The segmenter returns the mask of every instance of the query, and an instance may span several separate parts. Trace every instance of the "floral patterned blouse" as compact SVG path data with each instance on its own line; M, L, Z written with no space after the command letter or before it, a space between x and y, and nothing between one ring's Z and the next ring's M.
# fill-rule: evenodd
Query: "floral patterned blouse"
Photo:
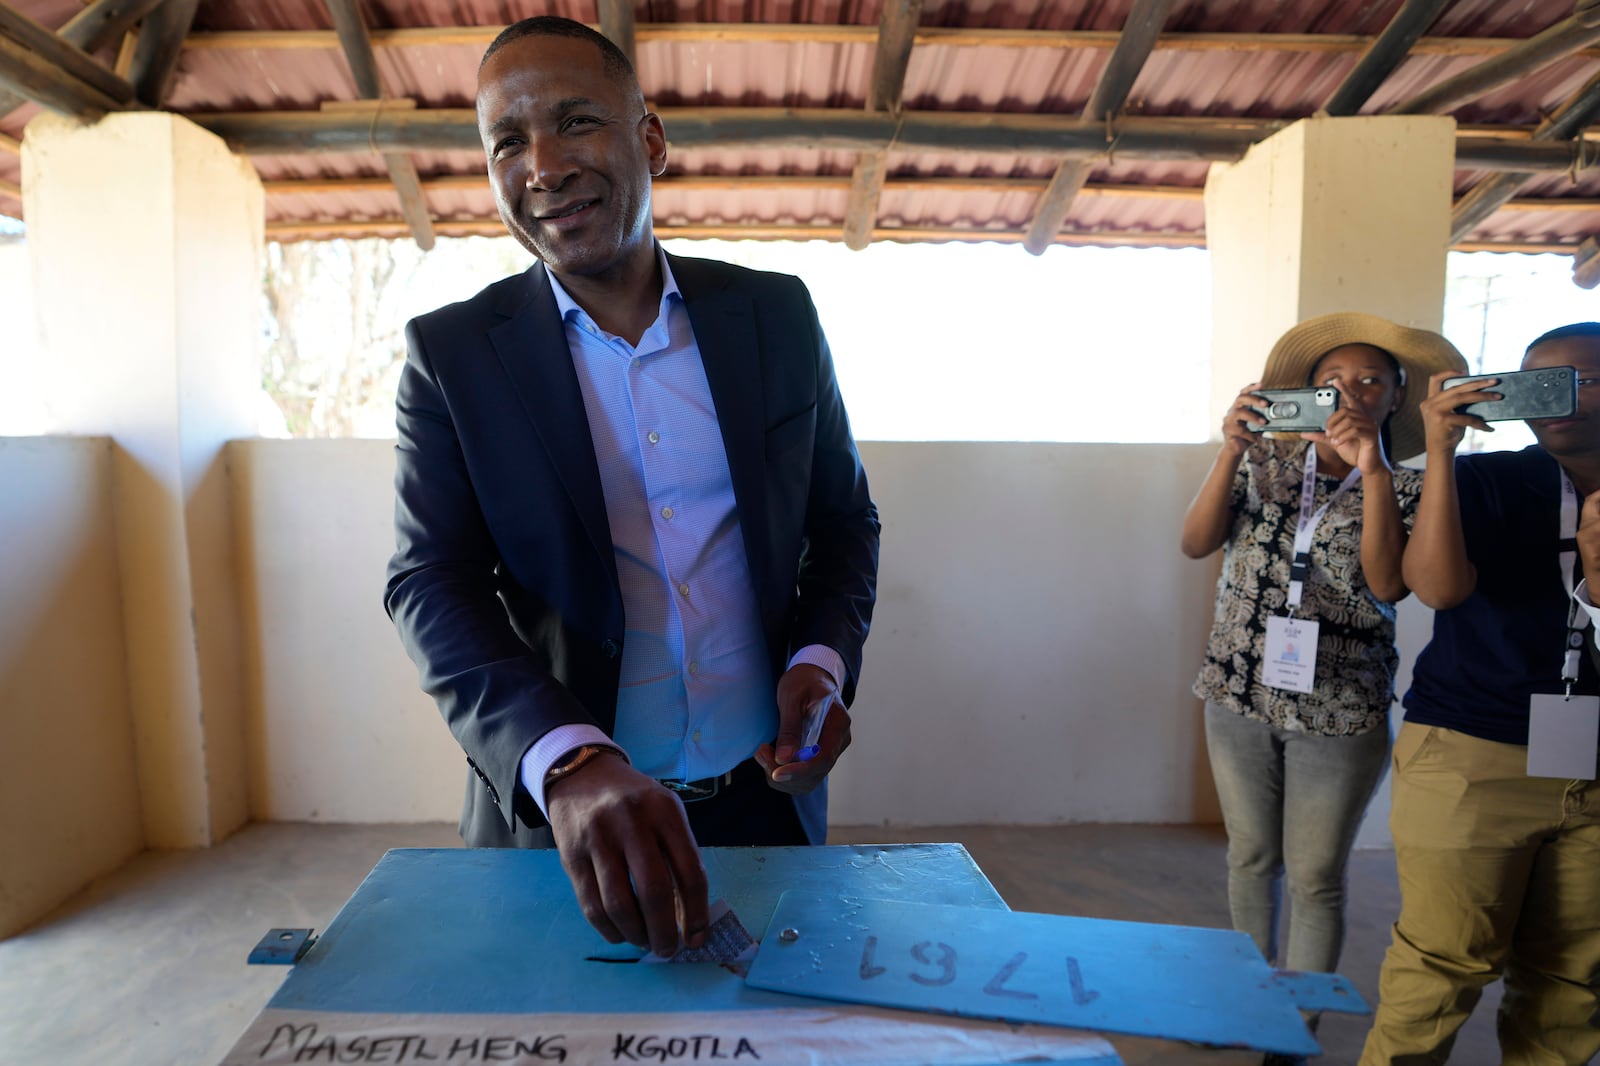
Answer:
M1266 687L1260 679L1268 616L1284 614L1308 441L1267 437L1251 445L1236 472L1230 504L1233 520L1218 584L1214 619L1202 667L1193 689L1195 695L1284 730L1352 737L1386 725L1397 666L1394 605L1381 602L1368 589L1360 564L1361 480L1335 500L1316 527L1310 551L1310 570L1295 617L1319 622L1314 691L1305 693ZM1414 524L1422 482L1421 471L1396 466L1393 481L1406 531ZM1321 507L1342 480L1318 473L1314 506Z

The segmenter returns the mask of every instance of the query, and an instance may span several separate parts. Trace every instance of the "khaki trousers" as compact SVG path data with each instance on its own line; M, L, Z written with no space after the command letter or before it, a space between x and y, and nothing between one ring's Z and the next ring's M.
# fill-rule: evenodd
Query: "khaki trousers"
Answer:
M1445 1063L1456 1035L1489 983L1503 976L1506 989L1497 1025L1504 1064L1578 1066L1600 1054L1600 788L1595 782L1526 777L1526 747L1494 743L1446 729L1406 723L1395 742L1391 822L1402 897L1401 913L1382 968L1378 1011L1360 1062L1365 1066Z

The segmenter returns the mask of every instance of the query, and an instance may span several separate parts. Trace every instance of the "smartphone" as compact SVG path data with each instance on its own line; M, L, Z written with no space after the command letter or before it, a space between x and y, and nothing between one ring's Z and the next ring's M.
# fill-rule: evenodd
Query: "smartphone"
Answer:
M1265 424L1246 423L1247 428L1253 432L1317 432L1325 430L1328 419L1339 406L1339 390L1330 386L1285 389L1257 389L1252 393L1263 401L1251 407L1267 420Z
M1462 376L1448 379L1442 384L1446 388L1468 382L1497 379L1497 383L1486 388L1501 395L1502 399L1466 404L1456 410L1490 421L1540 419L1568 417L1575 413L1577 398L1576 369L1570 366L1562 366L1489 375Z

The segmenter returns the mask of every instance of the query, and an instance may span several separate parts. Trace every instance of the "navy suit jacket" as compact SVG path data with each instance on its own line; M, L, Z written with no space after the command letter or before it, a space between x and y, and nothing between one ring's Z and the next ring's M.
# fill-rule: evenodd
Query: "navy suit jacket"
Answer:
M473 846L531 846L545 819L518 780L520 759L537 738L563 723L590 723L612 733L625 622L610 530L584 404L547 272L537 263L525 273L493 284L472 298L411 320L397 402L396 551L389 565L385 606L471 768L461 822L462 838ZM816 642L837 650L846 664L845 702L852 700L875 595L879 524L837 386L832 360L809 295L800 280L712 261L669 257L699 346L724 441L741 529L774 679L796 649ZM809 839L821 843L827 822L825 790L795 800Z

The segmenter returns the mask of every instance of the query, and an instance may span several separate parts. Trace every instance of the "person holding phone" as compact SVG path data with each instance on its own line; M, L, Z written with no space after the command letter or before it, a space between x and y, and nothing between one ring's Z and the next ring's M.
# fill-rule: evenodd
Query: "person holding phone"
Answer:
M1424 450L1418 400L1407 382L1426 382L1435 371L1465 372L1465 360L1445 337L1348 311L1311 319L1288 330L1271 349L1260 382L1244 389L1224 418L1222 446L1184 521L1181 550L1196 560L1225 547L1213 626L1194 692L1204 700L1208 751L1228 835L1228 896L1234 928L1249 933L1265 958L1293 970L1332 971L1342 947L1346 863L1360 821L1381 774L1389 745L1387 722L1397 664L1394 603L1407 594L1400 563L1421 488L1420 473L1393 465ZM1340 399L1323 432L1283 438L1258 432L1266 423L1257 389L1331 385ZM1279 890L1286 871L1291 907L1286 951L1278 951Z
M1586 321L1552 330L1529 345L1522 369L1576 368L1577 407L1569 417L1529 419L1537 443L1519 451L1454 456L1467 428L1491 429L1465 406L1503 399L1493 376L1443 388L1446 375L1435 375L1422 406L1428 458L1415 526L1403 556L1403 578L1435 612L1432 638L1417 659L1395 750L1391 822L1403 904L1380 975L1380 1000L1361 1060L1362 1065L1443 1062L1485 987L1503 976L1506 986L1497 1027L1504 1064L1582 1064L1600 1054L1600 787L1595 781L1600 743L1600 675L1595 664L1597 610L1585 577L1600 578L1600 323Z

